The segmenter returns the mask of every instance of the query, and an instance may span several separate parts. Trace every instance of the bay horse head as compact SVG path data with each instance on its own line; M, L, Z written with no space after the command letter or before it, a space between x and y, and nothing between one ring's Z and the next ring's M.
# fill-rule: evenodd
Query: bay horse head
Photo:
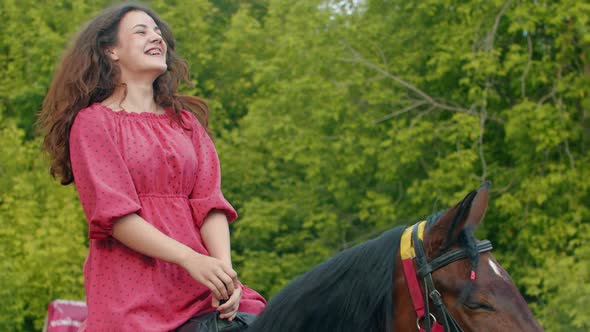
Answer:
M493 257L489 241L477 241L473 233L476 227L482 223L487 207L489 184L487 182L476 191L471 192L458 204L441 215L407 229L402 236L400 254L396 259L396 271L405 271L394 276L394 311L393 331L401 331L542 331L542 329L532 314L527 304L507 273Z
M272 298L265 310L247 331L252 332L357 332L424 331L428 332L487 331L543 331L505 270L499 265L490 252L491 248L489 241L477 241L473 232L483 219L487 206L489 183L478 189L470 193L458 204L444 213L433 216L411 228L400 226L385 232L378 237L346 249L297 278Z

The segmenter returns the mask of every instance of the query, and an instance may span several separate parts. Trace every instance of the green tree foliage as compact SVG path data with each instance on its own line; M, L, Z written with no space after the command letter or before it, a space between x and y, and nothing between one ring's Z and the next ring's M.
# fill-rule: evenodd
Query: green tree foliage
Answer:
M38 329L42 325L48 302L57 298L83 299L84 290L81 270L86 252L86 229L81 209L74 188L58 186L48 175L47 163L41 156L39 139L24 141L25 131L17 127L14 120L0 118L1 175L0 198L0 262L2 272L0 278L0 297L2 301L0 312L0 331L14 331Z
M590 62L590 4L571 0L545 1L497 0L352 1L323 0L182 1L155 0L148 2L174 29L180 53L189 62L194 85L182 91L207 97L212 107L211 123L222 162L224 191L242 217L232 228L234 259L241 280L270 297L293 278L334 253L399 224L408 224L450 205L487 178L494 183L489 211L479 237L488 237L495 245L494 253L510 273L547 331L585 331L589 329L590 270L588 249L590 210L589 154ZM5 22L0 45L0 113L2 117L0 128L0 235L2 260L0 330L29 330L40 327L48 301L55 298L83 299L81 269L85 250L85 223L73 188L63 188L49 178L32 126L58 57L80 25L110 2L68 0L53 2L1 0L0 19Z
M496 245L496 254L510 272L545 327L553 331L582 331L588 329L583 303L589 294L585 287L590 277L587 263L583 259L589 217L588 158L588 40L589 5L576 2L465 1L368 1L338 8L345 2L305 1L289 4L285 1L271 1L263 27L266 50L258 51L258 61L249 60L242 65L254 64L256 93L247 100L248 113L240 122L240 126L221 141L226 187L241 205L242 223L236 226L237 249L243 278L267 276L262 289L274 294L287 274L307 269L310 263L393 225L410 222L455 203L462 195L485 179L493 180L492 202L481 237L489 237ZM572 285L562 285L569 278Z

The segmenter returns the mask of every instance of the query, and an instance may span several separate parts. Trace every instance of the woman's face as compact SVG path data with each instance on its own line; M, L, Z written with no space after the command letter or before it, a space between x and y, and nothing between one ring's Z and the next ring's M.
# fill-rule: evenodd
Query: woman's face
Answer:
M167 70L166 58L167 46L161 35L161 31L154 21L149 15L142 11L131 11L125 15L119 23L117 37L118 39L117 44L107 49L107 53L119 66L121 73L121 81L125 83L138 80L154 80Z

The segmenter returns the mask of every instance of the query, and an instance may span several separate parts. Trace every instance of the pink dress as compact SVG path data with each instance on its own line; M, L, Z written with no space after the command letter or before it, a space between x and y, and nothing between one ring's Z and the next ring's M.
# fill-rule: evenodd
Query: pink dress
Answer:
M85 286L88 308L88 316L83 331L166 331L173 330L195 315L212 311L210 290L191 277L182 267L140 254L126 247L111 236L114 219L133 213L138 214L165 234L185 244L200 253L209 255L199 231L204 219L212 209L224 210L230 222L238 218L235 210L225 199L220 189L220 171L218 158L213 143L196 118L189 111L182 111L181 115L184 125L192 130L183 129L166 114L116 112L97 102L79 112L71 129L70 142L70 156L76 187L89 224L89 252L84 268ZM266 302L258 293L244 286L239 311L257 314L264 309Z

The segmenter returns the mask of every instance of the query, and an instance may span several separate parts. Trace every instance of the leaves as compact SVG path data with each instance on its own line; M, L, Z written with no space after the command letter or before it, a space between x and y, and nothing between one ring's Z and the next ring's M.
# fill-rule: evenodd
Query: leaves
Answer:
M0 261L2 271L0 295L3 300L3 305L0 311L0 326L1 330L20 331L26 326L41 327L48 302L57 298L83 299L82 265L87 251L85 246L86 224L76 194L71 187L61 187L48 176L48 165L41 156L39 139L27 142L23 140L24 131L7 122L0 126L0 146L2 150L2 174L3 184L0 188Z
M189 61L194 87L183 87L183 92L207 97L212 109L211 123L222 164L224 193L240 212L240 220L232 226L233 259L242 281L269 297L297 276L333 254L399 224L408 224L453 204L486 178L494 182L486 221L478 234L493 241L494 253L513 278L547 331L587 331L588 267L588 223L590 219L589 144L590 68L590 5L574 0L548 1L377 1L266 0L246 1L153 1L149 3L173 27L180 55ZM0 83L0 174L0 236L3 273L0 278L3 303L0 316L2 330L25 330L40 326L48 302L56 297L83 298L81 270L85 249L85 223L73 188L62 188L49 178L32 125L58 57L79 26L107 3L70 0L53 3L5 0L0 14L6 32L0 40L1 76L7 78Z

